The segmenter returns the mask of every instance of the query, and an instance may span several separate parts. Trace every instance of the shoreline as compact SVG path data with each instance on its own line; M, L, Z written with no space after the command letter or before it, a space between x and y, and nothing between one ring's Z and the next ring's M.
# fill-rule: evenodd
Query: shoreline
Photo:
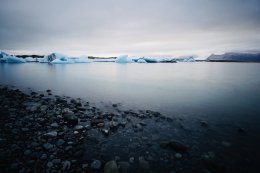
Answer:
M225 152L229 152L230 148L237 145L222 139L215 139L212 144L208 142L217 137L210 134L209 139L204 139L203 136L208 134L210 130L210 124L206 121L199 122L198 128L194 130L186 126L183 119L176 117L167 117L157 112L149 110L121 110L117 104L112 104L114 111L108 112L93 106L88 102L84 100L67 97L57 96L53 96L51 90L47 90L43 93L32 92L27 94L19 90L0 86L0 110L1 114L0 127L0 161L1 172L107 172L165 172L213 172L232 172L232 170L240 171L240 167L235 168L226 161L234 156L233 154L225 156ZM244 137L246 134L246 129L238 128L238 135ZM237 158L237 162L240 162L243 155ZM217 141L221 146L215 146Z

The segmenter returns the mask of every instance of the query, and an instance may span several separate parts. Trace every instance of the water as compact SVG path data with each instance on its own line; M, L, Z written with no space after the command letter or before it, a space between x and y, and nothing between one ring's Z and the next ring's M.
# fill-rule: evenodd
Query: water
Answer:
M83 98L96 102L113 103L120 103L127 107L141 109L150 109L159 111L169 114L180 114L191 115L195 113L201 116L210 116L214 113L216 119L234 116L248 119L259 114L260 92L260 64L254 63L187 63L165 64L126 64L102 63L55 65L31 63L25 64L0 64L0 84L11 85L25 88L29 87L35 90L42 90L51 89L54 93Z
M79 97L87 100L105 108L112 103L120 103L120 109L132 109L139 110L148 109L161 112L167 116L180 118L184 120L180 122L174 122L172 126L166 124L161 126L148 121L149 126L147 131L137 134L133 132L128 134L138 138L139 143L142 136L148 136L149 140L155 134L161 136L159 140L175 138L179 139L193 148L189 155L193 161L188 163L197 165L196 159L201 158L201 154L212 151L224 158L226 164L236 171L242 172L247 169L245 165L253 165L248 172L253 172L260 154L259 147L260 135L260 110L259 106L260 102L260 63L185 63L163 64L119 64L113 63L63 64L55 65L32 63L25 64L0 64L0 85L9 85L24 89L29 88L36 91L44 91L50 88L54 94L75 97ZM107 140L107 155L111 154L112 149L116 153L121 153L125 152L118 146L127 146L129 142L129 136L125 135L128 130L125 131ZM201 129L200 124L200 120L205 120L209 123L209 128ZM248 131L246 135L240 135L237 130L240 126ZM227 149L220 144L224 141L227 141L232 144L231 148ZM140 151L145 151L148 149L143 146ZM180 165L186 165L185 159ZM156 152L159 148L151 149ZM126 154L121 157L130 157ZM159 158L161 150L159 150L158 157ZM186 169L189 170L191 166Z

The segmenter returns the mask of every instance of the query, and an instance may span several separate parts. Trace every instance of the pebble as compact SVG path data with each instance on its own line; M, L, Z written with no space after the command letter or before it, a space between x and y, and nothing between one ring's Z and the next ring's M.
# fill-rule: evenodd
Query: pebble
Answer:
M49 143L45 143L44 145L43 143L43 147L47 150L51 149L52 147L53 149L53 145Z
M53 131L46 133L45 136L50 137L57 137L57 133L58 135L57 131Z
M67 160L66 160L62 162L62 170L69 170L71 166L71 162Z
M100 160L94 160L91 164L91 169L97 170L101 169L101 166L102 164Z
M64 144L66 142L62 139L58 139L58 141L56 143L57 146L60 146Z
M182 154L178 153L177 153L173 156L176 156L174 157L178 159L182 158Z
M105 164L104 169L104 173L118 173L119 172L118 169L116 162L113 160L111 161L109 161Z
M130 163L133 163L135 159L133 158L135 157L130 157L129 160Z

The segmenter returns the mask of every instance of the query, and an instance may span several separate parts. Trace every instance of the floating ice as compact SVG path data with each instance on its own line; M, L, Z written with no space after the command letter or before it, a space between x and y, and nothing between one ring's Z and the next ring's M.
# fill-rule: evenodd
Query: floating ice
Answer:
M115 61L117 63L127 63L128 62L127 57L128 59L128 55L121 55L117 57Z
M57 53L53 53L49 55L45 55L44 58L40 59L39 62L42 63L49 63L55 60L56 59L68 58L65 56L65 55Z
M25 60L27 62L37 62L35 61L37 60L32 57L26 57Z
M70 60L75 62L73 63L88 63L92 62L89 58L88 60L88 56L81 56L79 57L73 57L67 58Z
M137 60L137 63L148 63L143 59L141 58Z
M16 57L16 56L9 55L3 52L0 52L0 62L3 63L25 63L26 61L24 59Z
M97 59L94 59L93 62L115 62L115 59L109 58L101 58Z

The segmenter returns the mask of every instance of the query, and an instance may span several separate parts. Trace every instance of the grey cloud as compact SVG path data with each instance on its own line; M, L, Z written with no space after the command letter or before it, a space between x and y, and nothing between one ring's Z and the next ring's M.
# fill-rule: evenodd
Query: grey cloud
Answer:
M0 49L12 51L36 51L47 53L54 51L61 51L65 53L78 53L98 55L112 55L126 53L134 55L141 54L173 54L181 52L191 52L199 53L203 51L224 51L242 49L257 49L260 45L260 2L256 0L220 0L216 1L208 0L130 0L77 0L73 1L69 0L47 0L43 1L27 0L19 0L15 1L5 0L0 0Z

